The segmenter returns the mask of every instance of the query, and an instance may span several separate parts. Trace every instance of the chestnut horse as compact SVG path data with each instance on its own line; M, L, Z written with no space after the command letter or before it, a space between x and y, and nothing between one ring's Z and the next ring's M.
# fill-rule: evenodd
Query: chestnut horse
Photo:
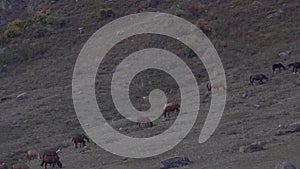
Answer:
M35 150L28 150L26 154L27 159L30 161L36 158L40 159L40 157L39 153Z
M11 169L29 169L29 166L24 163L18 163L13 165L12 164Z
M56 164L61 168L62 168L62 164L59 160L59 157L57 153L59 150L56 151L50 150L47 151L46 150L42 156L42 162L41 164L42 168L45 163L45 169L47 169L47 168L48 163L51 167L52 164L52 168L54 168Z
M86 146L85 139L88 143L89 142L89 138L83 134L75 134L72 136L72 140L74 143L75 148L77 148L77 145L79 142L80 146L81 147L83 146L81 145Z
M165 104L163 108L163 111L161 116L164 116L165 119L167 116L170 117L170 112L176 111L178 113L180 110L180 105L176 103L167 103L169 104Z

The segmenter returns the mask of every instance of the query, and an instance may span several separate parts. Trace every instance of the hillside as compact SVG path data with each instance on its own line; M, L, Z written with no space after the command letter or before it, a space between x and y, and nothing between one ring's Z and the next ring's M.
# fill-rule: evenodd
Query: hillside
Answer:
M299 102L300 78L299 74L294 74L289 70L273 73L271 69L273 63L287 64L300 60L300 2L277 0L257 1L217 0L213 1L199 0L184 1L180 0L129 0L125 1L109 0L97 0L75 1L59 0L55 1L45 0L34 1L30 0L2 0L0 34L0 148L0 161L12 164L21 160L26 161L25 152L29 149L36 149L41 152L47 149L62 147L61 158L63 168L114 169L136 169L141 168L150 169L159 168L161 160L174 155L186 155L194 162L183 168L208 169L265 169L274 168L276 164L286 160L291 162L300 168L299 151L299 133L293 133L275 137L278 126L300 121ZM71 134L83 132L75 113L72 97L72 78L74 66L81 49L85 43L94 32L106 24L122 16L146 11L170 13L179 16L198 26L211 40L218 52L226 72L227 84L227 103L221 122L213 136L205 144L198 144L197 140L210 105L210 98L201 97L201 109L196 123L189 135L173 149L161 155L144 159L125 159L105 151L93 143L89 143L87 148L75 149L70 139ZM156 120L153 128L139 128L121 117L111 102L99 98L109 97L108 90L110 86L111 75L117 63L134 51L151 47L157 47L171 51L180 57L191 67L197 79L201 94L205 93L208 79L206 70L201 62L195 58L195 54L176 40L157 35L145 35L132 37L119 43L108 53L104 66L99 68L96 83L96 93L98 101L108 122L116 129L122 128L123 133L132 136L142 137L159 134L166 130L175 120L175 115L168 121ZM178 88L173 79L161 72L151 71L136 77L131 86L132 102L137 109L144 110L149 109L149 102L140 99L154 88L158 87L165 91L172 103L179 97ZM262 141L265 150L252 153L239 153L240 146L251 144L256 141ZM249 86L249 76L255 73L265 73L270 79L266 84ZM145 85L144 89L139 89L139 81L153 79L153 85ZM16 96L24 92L28 93L28 99L17 100ZM37 160L27 164L34 169L41 168Z

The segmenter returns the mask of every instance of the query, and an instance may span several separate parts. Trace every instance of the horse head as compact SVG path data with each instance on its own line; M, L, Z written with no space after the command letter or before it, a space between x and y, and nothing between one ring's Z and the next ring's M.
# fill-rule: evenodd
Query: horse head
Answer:
M294 63L291 63L287 65L289 67L294 66Z

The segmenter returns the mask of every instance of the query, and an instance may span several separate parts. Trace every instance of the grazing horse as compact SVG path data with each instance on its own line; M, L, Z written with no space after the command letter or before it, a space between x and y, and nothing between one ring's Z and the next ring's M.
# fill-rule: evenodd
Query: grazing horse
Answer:
M139 127L143 127L143 126L147 127L148 126L152 127L153 126L153 122L149 119L151 118L141 116L137 118L137 122L136 123Z
M254 81L259 81L259 84L262 84L264 79L267 81L269 80L267 76L263 74L254 74L256 75L251 75L249 79L250 79L250 82L253 86Z
M89 138L83 134L75 134L72 136L72 140L74 143L75 148L77 148L77 145L79 142L80 146L81 147L83 146L81 145L86 146L85 139L88 143L89 142Z
M211 92L212 89L218 89L215 91L220 92L220 89L225 90L225 88L223 84L215 82L208 82L206 86L208 91L207 90L206 96L208 96Z
M165 119L167 116L170 117L170 112L176 111L178 113L180 110L180 105L176 103L175 104L173 103L167 103L169 104L165 104L163 108L163 111L161 116L164 116Z
M41 164L42 168L45 163L45 169L47 169L47 168L48 163L51 167L52 164L52 168L54 168L56 164L61 168L62 168L62 164L59 160L59 157L57 153L60 150L55 151L49 150L47 152L46 150L42 156L42 162Z
M272 66L273 74L277 68L278 69L279 69L280 72L282 67L283 70L286 70L286 68L283 64L279 63L277 64L273 64Z
M300 68L300 62L293 62L295 63L291 63L287 65L289 67L293 66L293 73L297 73L298 72L297 69Z
M29 166L24 163L18 163L13 165L12 164L11 169L29 169Z
M39 153L35 150L28 150L26 154L27 159L30 161L36 158L40 159L40 157Z

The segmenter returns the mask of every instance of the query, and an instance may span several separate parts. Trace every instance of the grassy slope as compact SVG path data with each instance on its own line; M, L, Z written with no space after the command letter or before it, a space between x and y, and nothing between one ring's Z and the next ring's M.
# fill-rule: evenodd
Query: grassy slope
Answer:
M49 25L43 21L32 21L33 15L16 16L22 20L21 29L22 34L16 37L2 40L2 46L7 48L0 56L1 63L8 63L8 70L1 74L0 96L10 96L14 98L17 94L25 91L30 94L30 98L23 101L9 100L0 104L1 110L1 131L0 160L12 163L24 158L24 152L31 147L42 150L62 145L65 147L62 156L63 165L67 168L78 168L82 167L99 168L138 168L138 160L130 159L125 161L118 157L110 154L91 144L92 152L82 153L78 150L74 150L68 137L72 133L81 131L80 125L65 126L64 121L69 119L76 118L73 108L71 94L71 82L73 65L82 46L89 36L99 28L115 18L132 13L146 11L158 11L179 14L184 18L203 27L219 52L227 74L228 82L228 103L221 123L214 136L206 144L198 145L195 139L198 135L205 117L205 113L200 115L199 121L189 136L179 145L175 149L160 156L143 160L144 168L157 168L161 158L176 154L187 154L194 162L189 168L273 168L276 163L283 160L289 160L300 166L297 156L299 133L275 138L274 133L278 125L299 120L298 103L299 97L294 92L299 90L299 75L293 75L288 72L273 75L270 70L270 66L275 62L289 63L300 59L299 40L300 35L299 24L299 2L269 1L257 5L251 1L228 1L214 2L208 5L178 1L163 1L157 4L153 1L141 1L131 0L126 2L120 1L81 1L74 3L62 0L54 4L44 5L43 9L50 9L50 14L55 20L55 24ZM242 154L238 153L239 146L250 143L256 140L261 140L266 143L266 151L250 154ZM252 87L248 85L248 75L257 72L263 72L272 78L271 82L265 85ZM100 16L100 10L110 8L115 12L113 17L104 18ZM284 59L277 56L277 52L293 48L292 54ZM266 15L281 8L285 12L277 17L266 19ZM167 127L169 123L162 123L162 126L153 127L149 132L154 133ZM144 131L127 125L129 133L138 134ZM208 100L202 100L204 113L208 106ZM202 91L206 80L202 75L200 82ZM85 27L85 34L79 34L78 27ZM120 49L129 50L129 45L121 44ZM240 98L244 92L250 95L245 99ZM39 168L37 162L32 162L32 168ZM21 43L26 38L32 39L29 43ZM252 106L259 103L262 107L257 109ZM176 51L176 45L170 45L170 48ZM7 29L5 24L0 30ZM146 42L151 43L149 37ZM81 160L87 162L82 165ZM200 73L205 74L202 69Z

